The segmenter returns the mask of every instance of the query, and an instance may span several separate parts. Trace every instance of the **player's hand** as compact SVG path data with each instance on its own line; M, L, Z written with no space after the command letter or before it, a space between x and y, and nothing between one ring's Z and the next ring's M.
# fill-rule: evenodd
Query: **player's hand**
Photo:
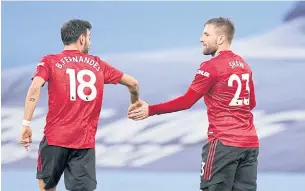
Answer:
M28 152L28 148L30 145L31 142L32 144L32 131L30 127L28 126L22 126L21 133L20 142Z
M135 103L130 105L128 109L128 114L129 112L141 107L142 105L142 100L140 100L136 102Z
M149 117L149 115L148 104L142 100L141 100L137 102L136 103L131 105L128 110L128 118L134 120L139 121L137 120L142 120L148 117Z

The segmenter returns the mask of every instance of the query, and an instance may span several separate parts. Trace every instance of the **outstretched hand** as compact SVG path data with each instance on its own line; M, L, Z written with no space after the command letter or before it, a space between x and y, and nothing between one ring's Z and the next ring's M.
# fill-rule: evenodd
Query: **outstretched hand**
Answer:
M20 142L24 147L26 150L27 152L28 150L29 145L30 147L30 143L32 143L32 131L30 127L28 126L23 126L21 130Z
M145 119L145 118L149 117L149 115L148 104L142 100L139 100L139 101L131 105L130 106L128 110L128 118L136 121Z

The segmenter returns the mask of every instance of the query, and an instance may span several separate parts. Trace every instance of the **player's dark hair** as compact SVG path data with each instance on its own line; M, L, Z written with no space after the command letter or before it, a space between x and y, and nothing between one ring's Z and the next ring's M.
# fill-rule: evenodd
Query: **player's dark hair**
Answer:
M88 21L76 19L73 19L63 24L61 28L61 38L64 45L69 45L76 42L80 36L80 35L85 34L85 35L87 34L87 30L91 30L92 26Z
M210 24L217 26L215 27L223 28L223 30L226 34L229 42L231 43L234 37L235 31L235 27L233 23L230 19L221 17L217 17L219 18L213 18L209 20L205 23L205 25Z

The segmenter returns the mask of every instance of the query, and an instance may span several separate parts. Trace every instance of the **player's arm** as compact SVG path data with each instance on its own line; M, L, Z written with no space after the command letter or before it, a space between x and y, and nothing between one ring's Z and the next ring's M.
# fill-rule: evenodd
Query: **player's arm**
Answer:
M42 77L36 76L35 78L34 76L32 83L29 88L27 94L25 102L24 111L24 120L29 121L31 121L33 116L34 111L38 102L40 95L41 89L45 81Z
M131 99L131 103L134 103L138 101L139 99L139 88L138 81L134 78L133 77L126 74L123 74L123 75L119 83L122 85L125 85L129 90Z
M101 63L104 68L105 85L106 84L116 84L118 83L127 87L129 90L131 98L131 103L134 103L138 101L139 99L139 90L138 81L134 78L124 73L105 62L103 61L101 61Z
M158 114L158 115L162 114L175 112L185 110L191 108L202 96L202 95L191 88L189 88L185 94L172 100L167 102L154 105L149 105L149 116L155 115Z
M188 109L192 107L198 100L208 92L213 85L215 81L215 74L214 69L208 64L210 63L203 63L200 68L201 69L198 69L194 79L192 83L185 94L184 95L170 101L163 103L149 106L149 116L151 116L157 114L161 114L175 112Z
M23 125L28 126L30 125L27 125L31 120L33 116L34 111L38 102L40 95L41 88L42 88L46 81L48 81L50 76L50 71L49 61L48 57L44 57L38 65L34 76L32 79L32 82L28 90L25 102L24 111L24 118Z

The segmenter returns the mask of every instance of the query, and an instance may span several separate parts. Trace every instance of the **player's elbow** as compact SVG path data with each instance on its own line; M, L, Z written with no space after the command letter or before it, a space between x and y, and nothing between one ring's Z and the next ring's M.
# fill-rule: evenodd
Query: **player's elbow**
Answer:
M183 99L181 99L181 103L180 105L182 110L186 110L192 108L193 105L202 97L201 94L200 94L195 91L191 89L189 89L184 96L180 97Z
M40 94L41 88L41 84L34 83L33 82L29 88L28 93L30 96L36 96Z
M182 99L184 100L181 100L180 109L178 110L187 110L191 108L193 108L191 107L195 104L194 103L186 99Z
M134 91L138 90L139 84L137 80L133 77L126 74L124 74L120 82L120 84L125 85L130 91Z
M189 109L194 105L190 104L186 104L183 108L183 110L185 110Z
M27 96L27 100L31 100L34 101L38 99L40 95L41 87L37 86L35 86L31 85L28 91Z
M135 78L131 78L131 79L127 87L128 87L128 89L132 92L137 91L139 87L139 83L138 82Z

